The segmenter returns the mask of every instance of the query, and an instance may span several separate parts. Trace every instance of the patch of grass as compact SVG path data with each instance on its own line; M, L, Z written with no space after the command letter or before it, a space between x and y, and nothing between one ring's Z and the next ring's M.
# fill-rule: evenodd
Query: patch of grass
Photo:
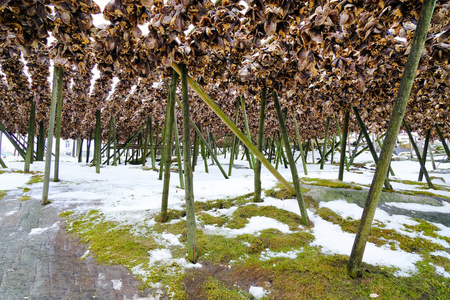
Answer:
M59 213L59 216L63 218L68 218L66 217L70 216L74 214L74 211L67 211Z
M413 252L420 253L424 251L442 250L445 248L429 240L417 237L411 237L401 234L394 230L381 228L379 227L375 221L370 230L368 240L378 246L389 244L392 250L395 250L399 248L407 252ZM317 210L318 215L325 220L337 225L341 226L343 231L351 233L356 233L358 229L360 221L349 218L345 219L340 216L336 213L328 208L323 207ZM420 225L419 223L418 228L422 228L429 225ZM408 226L410 227L417 228L413 226ZM427 230L429 230L427 226Z
M180 219L186 215L186 213L184 210L180 210L168 209L167 212L167 217L165 221L166 222L170 222L171 220L175 220ZM163 220L161 213L155 216L155 221L160 222L160 223L164 221Z
M31 197L27 195L22 195L24 196L21 196L18 200L22 202L23 202L27 201L31 199Z
M228 218L222 217L216 217L204 212L201 212L196 214L196 217L200 220L200 224L209 225L213 225L221 227L222 226L228 222Z
M6 195L6 191L0 190L0 200L4 198L3 197Z
M212 262L218 264L228 264L230 261L238 259L242 256L247 252L247 246L239 240L235 238L227 238L223 236L215 235L208 235L198 231L197 241L199 256Z
M231 198L213 200L204 202L200 202L196 203L195 210L196 208L196 212L213 210L222 209L228 209L232 207L233 206L238 206L243 205L252 201L254 193L249 193L244 195Z
M220 300L225 299L234 300L245 299L249 299L249 295L247 295L242 291L227 288L225 284L216 279L212 277L208 277L208 278L204 283L202 289L205 295L208 300Z
M23 189L23 193L26 193L30 191L30 188L26 187Z
M36 183L43 182L44 180L44 175L40 174L36 174L31 177L31 179L25 184L30 185Z
M408 180L390 179L390 181L401 183L403 184L415 186L421 189L425 189L428 190L429 188L428 184L425 182L423 182ZM450 191L450 189L448 186L436 184L432 184L435 188L435 190L446 191ZM413 191L406 191L409 192L418 192L418 194L428 194L428 193L433 196L436 195L437 197L441 197L448 198L443 196L434 194L431 192Z
M315 178L303 177L299 180L303 183L306 184L321 186L335 188L351 189L356 190L363 190L360 186L343 182L342 181L325 179Z
M300 216L291 212L271 206L258 206L254 204L242 206L233 212L233 218L225 227L234 229L243 228L248 223L248 219L254 216L263 216L277 220L289 226L290 230L299 230L299 225L301 224L301 220Z
M68 231L80 234L82 242L88 243L91 250L98 261L107 265L114 264L120 264L130 267L130 261L137 264L148 262L148 251L156 248L159 245L150 237L135 236L132 232L132 226L128 225L119 225L117 222L104 220L103 215L97 211L93 210L83 217L79 219L69 221Z

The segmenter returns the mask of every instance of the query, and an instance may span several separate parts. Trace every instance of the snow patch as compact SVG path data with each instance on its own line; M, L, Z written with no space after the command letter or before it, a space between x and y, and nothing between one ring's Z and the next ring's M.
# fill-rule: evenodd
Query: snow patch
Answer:
M261 287L251 286L250 285L249 292L255 299L260 299L267 295L269 293Z

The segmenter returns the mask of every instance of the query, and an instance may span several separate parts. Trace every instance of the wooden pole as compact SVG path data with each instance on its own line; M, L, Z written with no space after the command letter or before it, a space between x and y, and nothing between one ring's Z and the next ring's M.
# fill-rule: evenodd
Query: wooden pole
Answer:
M195 131L194 136L193 154L192 157L192 171L195 171L195 166L197 165L199 152L200 142L199 132Z
M27 145L25 164L24 168L24 172L27 173L30 171L30 164L32 163L33 157L34 146L35 124L35 117L36 105L35 101L31 100L30 113L28 130Z
M288 158L294 186L295 187L296 195L301 214L301 219L302 224L308 226L309 224L306 207L304 201L302 193L299 179L295 162L291 150L288 139L285 122L283 116L276 91L272 91L272 97L274 102L278 117L283 141L284 141L286 154Z
M190 162L191 162L190 155L190 133L189 122L190 118L189 113L188 84L188 77L185 65L181 65L180 71L181 73L182 91L183 113L183 156L185 180L185 190L186 212L187 234L187 238L188 258L192 263L196 263L197 259L196 246L196 235L195 212L194 204L193 181L193 174Z
M89 139L87 141L87 146L86 159L86 163L89 163L90 149L91 144L92 140L92 130L90 130L89 135Z
M56 109L57 97L62 96L63 75L62 68L54 65L53 76L50 111L47 144L47 150L45 162L45 167L43 189L43 194L41 204L45 205L49 203L48 197L49 189L50 174L52 151L53 133L54 133Z
M387 174L392 155L393 150L402 122L406 107L414 81L415 75L426 38L432 14L435 6L436 0L424 0L422 6L415 34L414 35L411 47L411 51L408 57L404 72L402 78L385 139L381 152L379 161L368 195L359 227L356 236L348 264L348 272L351 277L356 277L360 274L360 267L366 244L378 201L381 194L383 184Z
M448 146L442 133L438 124L435 124L435 128L439 137L441 141L445 151L447 155L447 158L450 159L450 150Z
M174 126L174 108L176 88L178 79L178 75L174 70L172 73L172 81L169 89L168 98L166 109L166 128L164 152L164 161L161 162L161 165L164 165L164 171L163 190L162 195L161 214L161 218L162 222L166 222L167 220L168 198L169 194L170 174L170 169L172 157L173 134Z
M429 129L427 129L426 134L422 157L423 164L427 163L426 162L426 159L428 151L429 143L431 134L431 130ZM418 181L422 181L423 179L423 171L421 167L419 174Z
M422 170L425 177L428 185L430 189L435 189L433 184L432 183L428 173L425 166L425 161L422 157L416 143L415 142L409 127L404 119L403 120L403 124L409 137L410 141L418 159Z
M326 158L328 138L328 135L330 124L331 117L327 117L327 121L325 133L323 148L322 153L322 157L320 167L320 169L323 169L324 167L325 162Z
M55 159L54 172L54 176L53 181L55 182L59 182L59 172L60 150L60 140L61 130L62 108L63 103L62 98L62 93L59 93L57 98L56 117L56 122L55 143Z
M187 76L188 83L191 87L199 96L216 114L227 126L254 154L262 163L280 182L287 190L293 194L295 193L295 190L289 183L267 160L262 153L257 150L257 149L238 128L226 115L210 98L201 88L197 83L193 81L191 77ZM172 63L172 67L177 73L181 73L180 67L176 63Z
M157 141L156 136L154 140L153 137L153 132L152 117L150 115L148 116L149 132L150 140L151 154L152 170L155 170L156 168L155 164L156 160L156 149ZM159 130L155 131L158 132L158 131Z
M143 168L146 164L147 155L147 151L149 135L149 125L148 120L147 118L146 127L144 133L143 147L142 162L142 163Z
M184 189L185 185L184 183L183 166L181 155L180 142L178 132L177 118L174 117L174 131L175 145L176 149L175 150L177 157L178 172L179 174L180 188L183 189Z
M37 154L36 161L43 161L44 159L45 140L45 130L43 121L40 121L39 124L39 131L37 139Z
M346 153L345 155L346 149L346 143L348 134L349 116L349 112L348 110L345 114L344 121L344 126L342 135L340 138L341 143L340 148L340 160L339 169L338 180L343 180L344 169L344 165L346 160ZM338 123L337 126L339 128Z
M379 159L369 135L363 122L356 107L352 107L355 114L355 116L357 120L361 130L362 131L370 151L374 161L377 166ZM387 176L386 176L384 184L385 188L392 191L392 187Z
M232 146L230 156L229 168L228 172L228 176L231 176L233 164L234 162L236 151L236 146L239 150L239 147L237 141L237 136L233 134L232 142ZM236 101L235 116L235 120L234 124L237 125L238 123L239 114L240 110L240 102L238 101Z
M299 131L299 129L295 114L293 108L292 111L292 115L294 122L295 130L298 143L301 157L302 159L302 163L305 176L306 175L308 175L306 163L306 157L303 148L301 137Z
M244 98L241 95L240 97L241 107L242 109L244 121L246 131L248 140L251 141L252 141L251 134L249 129L249 125L247 116L246 111ZM255 159L253 153L250 153L251 161L250 168L254 168L253 167L255 164Z
M101 139L102 141L101 132L101 112L100 110L96 110L96 125L95 138L94 145L95 159L96 173L100 173L101 157Z
M83 143L83 139L77 139L77 144L78 148L77 146L78 153L77 151L78 159L78 163L81 163L82 161L82 153Z
M263 87L261 95L260 111L259 118L259 123L257 139L257 149L262 153L263 144L264 130L265 112L267 100L267 88ZM254 166L254 185L255 189L254 194L254 202L262 202L261 193L262 189L261 184L261 162L257 159Z

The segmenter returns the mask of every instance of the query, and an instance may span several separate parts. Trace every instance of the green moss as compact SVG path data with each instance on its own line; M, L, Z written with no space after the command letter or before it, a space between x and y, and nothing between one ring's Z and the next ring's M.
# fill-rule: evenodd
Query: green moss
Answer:
M165 222L170 222L171 220L175 220L180 219L186 215L186 212L181 210L168 209L167 212L167 216ZM161 214L159 214L155 216L155 220L158 222L163 222L163 219Z
M232 219L225 227L234 229L243 228L248 223L248 219L254 216L263 216L275 219L289 226L290 230L299 230L299 225L301 224L301 220L300 216L291 212L271 206L258 206L254 204L249 205L241 206L233 212Z
M352 189L357 190L363 190L360 186L353 184L346 183L341 181L335 180L324 179L304 177L299 180L303 183L306 184L336 188Z
M199 253L199 257L218 264L223 264L228 263L232 260L238 259L247 252L247 246L241 241L235 238L227 238L223 236L215 235L209 235L198 232L197 238L197 242Z
M249 296L242 291L227 288L224 283L212 277L208 277L204 284L202 289L205 295L208 300L218 300L227 299L232 300L245 299L249 299Z
M38 174L36 174L31 177L31 178L26 184L30 185L36 183L43 182L44 180L44 175Z
M22 202L23 202L27 201L31 199L31 197L27 195L22 195L24 196L21 196L18 200Z
M23 189L23 193L26 193L30 191L30 188L27 187Z
M380 246L389 244L392 250L395 250L399 248L407 252L413 252L420 253L426 251L441 250L445 249L440 245L432 242L426 239L415 237L410 237L399 233L392 229L388 229L380 228L379 222L374 222L374 223L370 230L369 234L368 241ZM351 219L352 218L344 219L336 213L328 208L322 207L316 211L324 220L328 221L340 226L344 232L356 233L358 229L360 221ZM416 226L411 226L403 225L409 228L413 228L420 232L422 227L423 229L428 231L435 226L424 221L418 220L422 222Z
M74 211L67 211L59 213L59 216L63 218L66 218L74 214Z
M419 232L423 232L424 235L436 238L438 235L434 232L436 231L440 231L440 229L436 226L426 221L420 219L414 218L415 221L419 223L420 224L414 225L410 225L404 224L403 226L412 230Z
M232 206L236 206L243 205L252 201L254 193L250 193L232 198L230 198L213 200L204 202L197 202L195 208L197 212L221 209L228 209L232 207Z
M222 226L227 223L228 219L224 217L216 217L204 212L201 212L196 214L196 217L199 218L200 222L200 224L207 225L213 225L221 227Z
M3 197L6 195L6 191L0 190L0 200L4 198Z

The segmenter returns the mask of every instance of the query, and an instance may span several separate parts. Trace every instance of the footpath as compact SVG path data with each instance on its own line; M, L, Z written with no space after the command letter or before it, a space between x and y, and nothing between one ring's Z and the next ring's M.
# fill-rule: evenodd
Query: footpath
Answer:
M64 299L140 299L136 281L126 268L122 266L106 266L97 264L91 256L81 259L88 249L74 236L65 232L63 219L58 216L59 211L51 205L43 207L39 201L31 200L22 202L17 200L18 196L14 194L16 190L11 190L0 202L0 300L14 300L27 299L40 300L53 299L57 300Z

